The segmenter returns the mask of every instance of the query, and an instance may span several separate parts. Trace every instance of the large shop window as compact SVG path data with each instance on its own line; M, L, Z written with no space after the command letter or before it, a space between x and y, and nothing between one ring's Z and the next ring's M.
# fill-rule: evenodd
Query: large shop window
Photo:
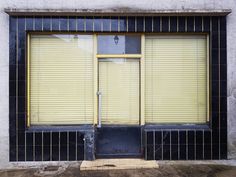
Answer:
M145 117L146 123L206 123L208 114L207 105L208 100L207 85L207 37L204 35L158 35L154 36L146 36L145 45Z
M92 124L94 116L94 94L93 85L94 81L93 72L93 57L94 59L93 50L93 35L62 35L31 35L30 40L30 44L29 71L29 103L28 112L30 113L31 125L38 124Z

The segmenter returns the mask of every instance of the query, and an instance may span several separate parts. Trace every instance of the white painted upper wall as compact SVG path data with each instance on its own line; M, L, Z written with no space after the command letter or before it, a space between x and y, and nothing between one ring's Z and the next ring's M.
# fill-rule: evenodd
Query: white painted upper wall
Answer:
M91 0L93 1L85 0L0 0L0 168L8 167L10 166L9 159L9 136L8 132L9 126L9 91L9 69L8 65L9 57L9 20L8 15L4 12L4 8L43 9L127 9L125 10L132 9L153 10L164 9L172 10L185 9L199 9L203 10L212 9L232 9L232 13L227 17L227 39L228 71L228 133L229 157L236 158L236 92L236 0Z

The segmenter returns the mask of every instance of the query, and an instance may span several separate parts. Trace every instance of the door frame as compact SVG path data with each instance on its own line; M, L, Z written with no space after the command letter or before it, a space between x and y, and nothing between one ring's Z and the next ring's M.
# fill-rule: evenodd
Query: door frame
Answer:
M98 123L98 97L97 93L99 88L98 87L99 78L98 77L98 62L99 58L139 58L139 75L140 79L139 92L140 92L139 99L139 103L140 107L139 114L140 119L139 121L139 125L144 125L145 123L145 119L144 115L145 105L144 89L145 85L144 81L145 65L144 67L145 43L145 36L144 34L140 34L141 40L141 54L98 54L97 51L98 42L97 41L97 36L100 35L121 35L121 33L101 33L99 34L95 34L93 35L94 39L94 50L93 48L94 54L94 125L98 125L99 121ZM128 35L132 35L133 34L129 34ZM136 32L135 35L137 35ZM123 34L125 34L127 35L126 33Z

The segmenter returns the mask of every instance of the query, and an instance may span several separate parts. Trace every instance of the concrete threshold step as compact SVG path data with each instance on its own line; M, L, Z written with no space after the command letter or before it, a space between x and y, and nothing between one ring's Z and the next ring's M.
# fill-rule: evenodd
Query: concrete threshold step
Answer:
M93 161L82 161L80 168L81 171L88 170L110 170L127 169L142 169L155 168L159 168L159 167L156 161L147 161L143 159L126 159L122 158L120 159L97 159Z

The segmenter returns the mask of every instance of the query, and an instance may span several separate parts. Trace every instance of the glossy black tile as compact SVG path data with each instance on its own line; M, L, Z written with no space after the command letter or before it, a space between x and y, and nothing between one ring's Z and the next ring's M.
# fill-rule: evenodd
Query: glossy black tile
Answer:
M18 130L20 130L25 131L26 127L26 114L24 113L18 113L18 128L17 126Z
M82 133L78 132L77 133L77 144L79 145L83 145L84 143L84 135Z
M219 160L220 150L219 152L220 148L219 150L220 146L219 144L213 144L212 147L212 159L215 160Z
M26 69L25 65L19 65L17 66L18 70L18 80L21 80L25 81L26 79ZM16 70L16 67L15 68Z
M160 32L160 17L153 17L153 32Z
M163 131L163 144L166 145L166 144L169 145L170 143L170 131Z
M35 135L35 146L42 146L42 132L36 132Z
M219 35L218 31L212 31L211 34L211 39L212 43L211 41L212 49L218 49L220 45L219 42Z
M171 16L170 19L170 32L177 32L177 17Z
M195 158L195 145L191 144L188 144L187 149L188 147L188 152L187 159L190 160L194 160Z
M203 31L206 32L210 32L210 25L211 21L210 23L210 17L209 16L205 16L203 19Z
M227 127L227 112L222 112L224 113L220 113L220 127L222 130L223 128L226 133L227 133L227 129L226 131Z
M212 97L212 103L211 108L212 112L218 112L219 110L219 97ZM212 121L216 121L218 120L212 119Z
M212 144L219 144L219 140L220 138L219 135L220 137L219 130L215 129L214 129L212 132Z
M50 132L43 132L43 145L46 146L50 146L51 142L50 143L51 137L50 136Z
M35 156L35 161L42 161L43 159L42 149L43 149L42 145L37 145L35 146L34 147L35 151L34 158Z
M15 124L16 116L16 97L14 96L10 96L9 99L9 110L10 118L9 116L10 120L10 124Z
M225 144L221 143L220 146L220 159L227 159L227 143Z
M219 96L219 81L217 80L212 80L211 83L211 95L214 97Z
M84 160L84 145L77 145L77 160Z
M119 23L120 28L120 32L126 32L127 30L127 18L125 17L120 17L119 20L120 25Z
M170 160L171 156L170 145L163 145L163 160Z
M52 132L52 145L55 146L59 146L59 132Z
M76 17L70 17L69 20L69 31L76 31L77 28L76 24L78 23L76 21Z
M195 28L194 27L194 19L195 21L194 17L190 16L188 17L187 18L187 32L194 32Z
M26 111L26 97L20 97L19 95L18 100L18 112L21 113L25 113Z
M33 142L33 135L34 137L33 133L26 133L26 144L29 146L33 146L34 145Z
M175 144L171 144L171 160L178 160L179 148L179 146Z
M68 141L67 132L60 132L60 146L65 145L67 145Z
M187 143L186 138L187 140L187 132L185 131L179 131L179 143L182 144L186 144Z
M43 18L41 17L38 17L34 18L34 26L36 27L34 27L36 31L42 31L43 29Z
M174 145L178 145L179 140L177 139L179 138L178 135L178 131L171 131L171 144Z
M59 28L60 25L60 22L59 17L52 17L51 22L52 20L52 30L55 31L59 31L60 26Z
M102 28L103 32L110 32L111 30L111 21L110 17L103 17L102 22Z
M43 146L43 161L50 161L50 146L44 145Z
M226 48L227 43L226 39L227 41L226 31L220 31L220 48Z
M52 145L52 160L54 161L58 161L59 159L59 146L58 145L54 145L53 147Z
M196 136L195 134L196 138L196 144L198 145L202 145L203 143L203 131L198 130L197 132L196 130Z
M25 161L25 146L23 145L19 145L18 148L18 161Z
M34 17L27 17L26 20L26 30L29 31L33 31L34 29Z
M219 79L219 71L220 69L218 64L212 64L212 68L211 66L212 70L211 80L214 81L218 81Z
M162 160L162 145L155 145L155 160Z
M128 17L128 32L135 32L135 17Z
M93 30L93 20L94 22L93 17L86 17L85 22L86 26L85 31L88 32L92 32Z
M162 132L160 131L155 131L155 144L157 145L161 145L162 143Z
M16 161L17 160L16 155L16 146L14 146L10 144L10 147L9 152L10 150L9 155L9 160L12 161Z
M11 97L15 97L16 95L16 81L12 80L14 81L9 81L9 96Z
M59 20L59 30L62 31L68 31L69 27L68 22L68 17L60 17Z
M219 26L218 21L218 17L211 17L212 21L212 32L217 32L217 34L219 29L218 26Z
M225 112L226 114L227 110L227 97L220 97L220 112Z
M153 133L151 130L150 132L146 132L147 141L147 145L153 145L154 144L153 140L155 139L153 139L154 135L153 137Z
M76 132L69 132L69 160L76 160Z
M33 157L33 145L28 145L28 144L27 142L26 151L26 161L33 161L34 160Z
M178 19L178 32L185 32L185 17L179 16Z
M143 32L144 30L144 17L136 17L136 21L137 25L136 23L137 27L135 28L137 28L137 32Z
M195 19L195 32L202 32L202 23L203 17L201 16L196 16Z
M211 131L205 130L204 131L204 144L210 145L211 143Z
M18 80L18 91L17 95L20 97L26 97L26 91L27 87L26 86L26 82L21 80Z
M227 50L225 48L221 48L220 51L220 64L227 64L227 55L226 57L227 53Z
M212 119L211 123L211 127L214 129L218 129L219 127L219 113L217 112L212 112L211 115L212 115L211 118Z
M17 133L18 131L17 135L18 139L18 146L24 146L25 144L25 131L23 130L18 130ZM19 121L18 120L18 122L19 122Z
M152 145L146 145L146 154L147 152L146 156L146 160L153 160L154 158L154 146Z
M203 144L199 145L198 143L196 146L196 160L202 160L203 158L203 146L204 148Z
M95 32L101 32L102 30L102 17L94 17L94 22L93 20L94 26L95 27L93 27Z
M111 17L111 31L117 32L118 30L118 28L119 24L118 26L119 20L118 22L118 17Z
M226 129L221 128L220 131L220 144L227 144L227 129L225 128Z
M51 29L51 17L47 16L46 16L44 17L43 18L43 31L50 31Z
M85 29L85 17L77 17L77 30L83 32Z
M227 65L225 65L221 64L220 67L220 78L221 80L225 80L226 82L227 78Z
M67 157L68 153L67 155L68 149L67 151L68 146L66 145L61 145L60 148L60 161L64 161L67 160Z
M223 17L218 17L220 21L220 30L222 31L226 31L226 26L227 28L226 21L226 17L222 16Z
M221 97L227 97L227 80L221 80L220 83L220 93ZM224 112L225 112L225 111L224 110Z
M209 144L204 144L204 159L207 160L211 160L212 158L211 152L212 153L211 149L211 145Z
M169 32L169 17L161 17L162 26L161 24L162 27L161 32Z
M190 130L191 131L188 131L187 135L188 139L187 144L189 145L193 145L195 141L195 132Z
M145 17L145 32L152 32L152 17Z

